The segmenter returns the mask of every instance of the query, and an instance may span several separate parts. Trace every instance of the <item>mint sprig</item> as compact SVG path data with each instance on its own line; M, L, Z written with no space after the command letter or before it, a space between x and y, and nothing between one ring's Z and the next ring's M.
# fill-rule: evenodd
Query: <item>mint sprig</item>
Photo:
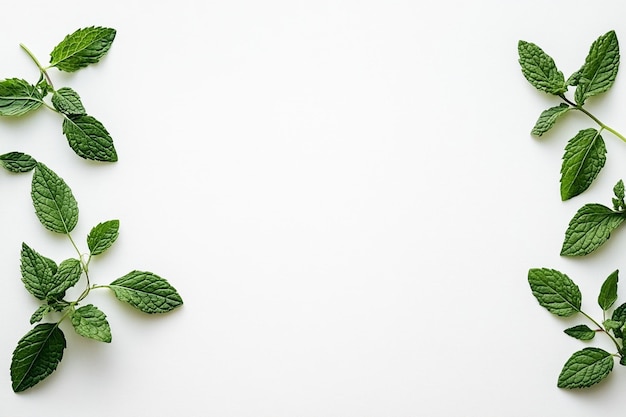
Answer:
M568 141L562 160L560 184L560 194L563 201L568 200L586 191L597 177L605 164L607 151L601 133L606 130L626 142L626 137L602 122L584 107L588 99L607 91L614 85L619 67L620 56L618 40L614 31L609 31L594 41L590 48L584 64L566 80L553 59L537 45L522 40L518 42L519 63L524 76L536 89L560 99L560 103L543 111L531 131L532 135L541 136L548 132L563 116L573 110L585 114L598 125L599 129L583 129ZM573 99L566 97L569 87L575 87Z

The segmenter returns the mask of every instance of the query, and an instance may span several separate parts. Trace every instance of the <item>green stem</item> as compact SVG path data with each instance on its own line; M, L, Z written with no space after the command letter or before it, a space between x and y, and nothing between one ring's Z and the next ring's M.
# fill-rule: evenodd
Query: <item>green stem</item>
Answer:
M41 74L45 77L48 84L54 89L53 84L49 76L46 71L46 70L41 64L35 56L24 44L20 44L20 47L26 52L36 65L38 68Z
M588 319L596 326L600 329L612 340L621 356L622 347L621 347L619 343L609 332L605 330L603 326L601 325L591 317L581 310L580 311L581 315L582 314Z
M621 134L617 131L603 123L596 117L591 113L582 107L582 105L578 105L567 98L562 94L560 96L562 100L576 110L580 111L586 115L599 125L601 129L606 130L610 132L617 137L626 143L626 137Z

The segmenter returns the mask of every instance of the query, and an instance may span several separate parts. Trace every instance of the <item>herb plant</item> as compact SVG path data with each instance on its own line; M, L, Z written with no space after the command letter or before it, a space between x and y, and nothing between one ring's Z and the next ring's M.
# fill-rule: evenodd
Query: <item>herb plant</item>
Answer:
M48 167L31 156L20 152L11 152L0 155L0 166L13 173L32 172L31 197L35 213L41 224L51 232L66 235L77 256L57 262L41 254L26 243L22 244L20 255L21 279L27 291L39 301L39 306L31 315L30 324L35 326L19 340L12 356L10 371L13 391L20 392L36 385L54 372L62 359L67 342L61 326L68 321L79 336L107 343L112 341L112 333L105 314L98 307L84 302L92 290L109 290L119 300L143 312L150 314L166 313L182 305L183 301L177 290L164 279L151 272L135 270L104 285L93 283L89 271L92 260L108 250L118 239L120 220L107 220L93 227L86 238L87 252L82 252L71 234L78 222L78 204L68 184ZM0 116L21 116L44 106L63 116L63 131L72 149L81 157L99 161L115 162L118 158L111 138L101 123L87 114L77 93L68 87L55 89L48 73L50 68L71 72L99 61L109 49L116 33L112 28L90 27L78 30L67 37L52 50L49 66L43 67L26 47L22 46L39 68L40 77L35 85L14 77L0 82ZM77 297L71 299L66 293L82 282L83 288Z

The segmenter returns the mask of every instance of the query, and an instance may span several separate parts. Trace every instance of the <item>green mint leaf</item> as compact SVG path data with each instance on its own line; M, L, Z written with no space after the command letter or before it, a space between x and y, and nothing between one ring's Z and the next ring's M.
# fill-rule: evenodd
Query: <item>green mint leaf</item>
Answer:
M532 135L541 136L553 127L558 118L566 113L570 110L570 106L562 102L560 105L552 107L542 112L537 121L531 132Z
M612 199L613 205L614 210L622 212L622 211L626 210L625 194L624 185L623 181L620 179L613 189L615 196L616 197Z
M36 166L37 161L29 155L25 154L21 152L11 152L4 154L0 155L0 164L6 169L11 172L18 173L27 172L33 170Z
M37 88L23 79L11 78L0 82L0 116L21 116L39 108L43 103L43 97Z
M584 256L594 251L609 239L612 231L621 225L624 219L624 215L613 211L611 209L599 204L587 204L577 211L577 212L570 222L565 234L564 242L561 251L561 255L566 256Z
M66 137L70 146L76 154L86 159L108 162L115 162L118 158L112 139L105 127L97 120L93 117L88 115L72 115L65 118L63 122L63 133Z
M567 91L565 84L565 80L562 72L558 70L553 59L535 44L519 40L518 44L519 62L524 76L534 87L540 90L551 94L558 95Z
M618 70L620 57L619 48L617 37L614 31L611 31L599 37L592 45L581 71L574 97L577 104L582 105L587 98L607 91L614 84Z
M566 86L577 86L578 84L584 68L584 66L579 69L579 70L575 72L568 78L566 82Z
M605 329L614 331L622 328L624 324L620 322L612 319L606 319L602 324Z
M604 165L606 160L606 148L603 139L598 131L594 129L581 130L574 138L572 138L568 143L565 149L561 171L561 185L560 189L562 201L564 201L582 193L589 187Z
M563 330L566 334L577 339L587 341L593 339L595 335L595 331L594 331L585 325L579 325Z
M53 286L53 278L57 271L57 266L52 260L43 256L24 243L23 242L21 252L21 264L20 268L23 282L27 291L40 300L45 300Z
M52 311L51 307L47 304L41 304L37 309L32 315L30 319L30 323L31 325L36 323L42 320L45 316L47 314L51 311Z
M42 224L49 230L58 233L69 234L74 228L78 221L78 208L77 203L70 189L64 181L55 173L43 164L38 162L33 175L31 195L36 214Z
M51 101L54 107L60 112L66 115L84 115L86 112L78 94L73 89L65 87L54 92Z
M613 368L614 360L611 354L599 348L595 348L589 347L575 353L571 356L565 364L558 378L557 386L560 388L568 388L568 389L589 387L601 381L609 375Z
M54 275L52 279L52 285L48 293L48 297L58 298L62 298L67 290L75 285L82 275L82 267L80 261L77 259L71 258L61 262L56 273Z
M566 275L556 270L544 268L529 269L528 280L533 294L540 304L550 312L556 315L564 317L572 316L580 311L582 296L578 286Z
M128 274L112 282L109 286L119 300L125 302L138 309L146 313L164 313L183 305L183 300L174 288L164 279L150 272L133 271Z
M88 247L91 255L98 255L109 249L119 236L119 220L111 220L99 224L91 230L87 238Z
M110 343L112 339L111 334L110 327L105 314L95 306L90 304L79 308L72 313L71 320L75 330L79 335L99 341L103 342Z
M617 299L618 279L618 270L616 270L607 277L602 286L598 299L598 303L601 308L605 311L609 309L613 305Z
M72 72L89 65L96 63L108 52L115 37L116 33L114 29L102 27L89 27L78 30L67 36L55 47L51 53L50 66L55 67L62 71Z
M623 338L623 334L622 329L626 322L626 302L615 309L610 320L619 324L616 327L611 329L617 338Z
M55 371L59 362L62 360L64 348L66 347L66 341L63 332L58 328L58 324L47 324L39 324L26 334L18 343L13 353L11 365L10 369L11 373L12 387L15 392L20 392L32 387L47 377Z

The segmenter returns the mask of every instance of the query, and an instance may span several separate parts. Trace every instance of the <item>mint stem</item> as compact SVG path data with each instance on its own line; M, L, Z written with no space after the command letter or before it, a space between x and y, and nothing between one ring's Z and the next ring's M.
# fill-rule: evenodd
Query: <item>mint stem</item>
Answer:
M20 47L26 52L36 65L38 68L41 74L45 77L48 84L54 89L53 84L50 78L45 69L34 55L25 45L20 43Z
M581 310L579 310L581 314L582 314L588 319L611 339L615 345L619 353L620 351L621 353L622 348L617 340L601 325L591 317Z
M621 134L612 128L608 126L603 123L596 117L591 113L585 109L581 106L576 104L570 100L562 94L558 96L560 96L562 100L573 108L582 112L589 117L601 127L601 129L606 130L610 132L617 137L626 143L626 137Z

